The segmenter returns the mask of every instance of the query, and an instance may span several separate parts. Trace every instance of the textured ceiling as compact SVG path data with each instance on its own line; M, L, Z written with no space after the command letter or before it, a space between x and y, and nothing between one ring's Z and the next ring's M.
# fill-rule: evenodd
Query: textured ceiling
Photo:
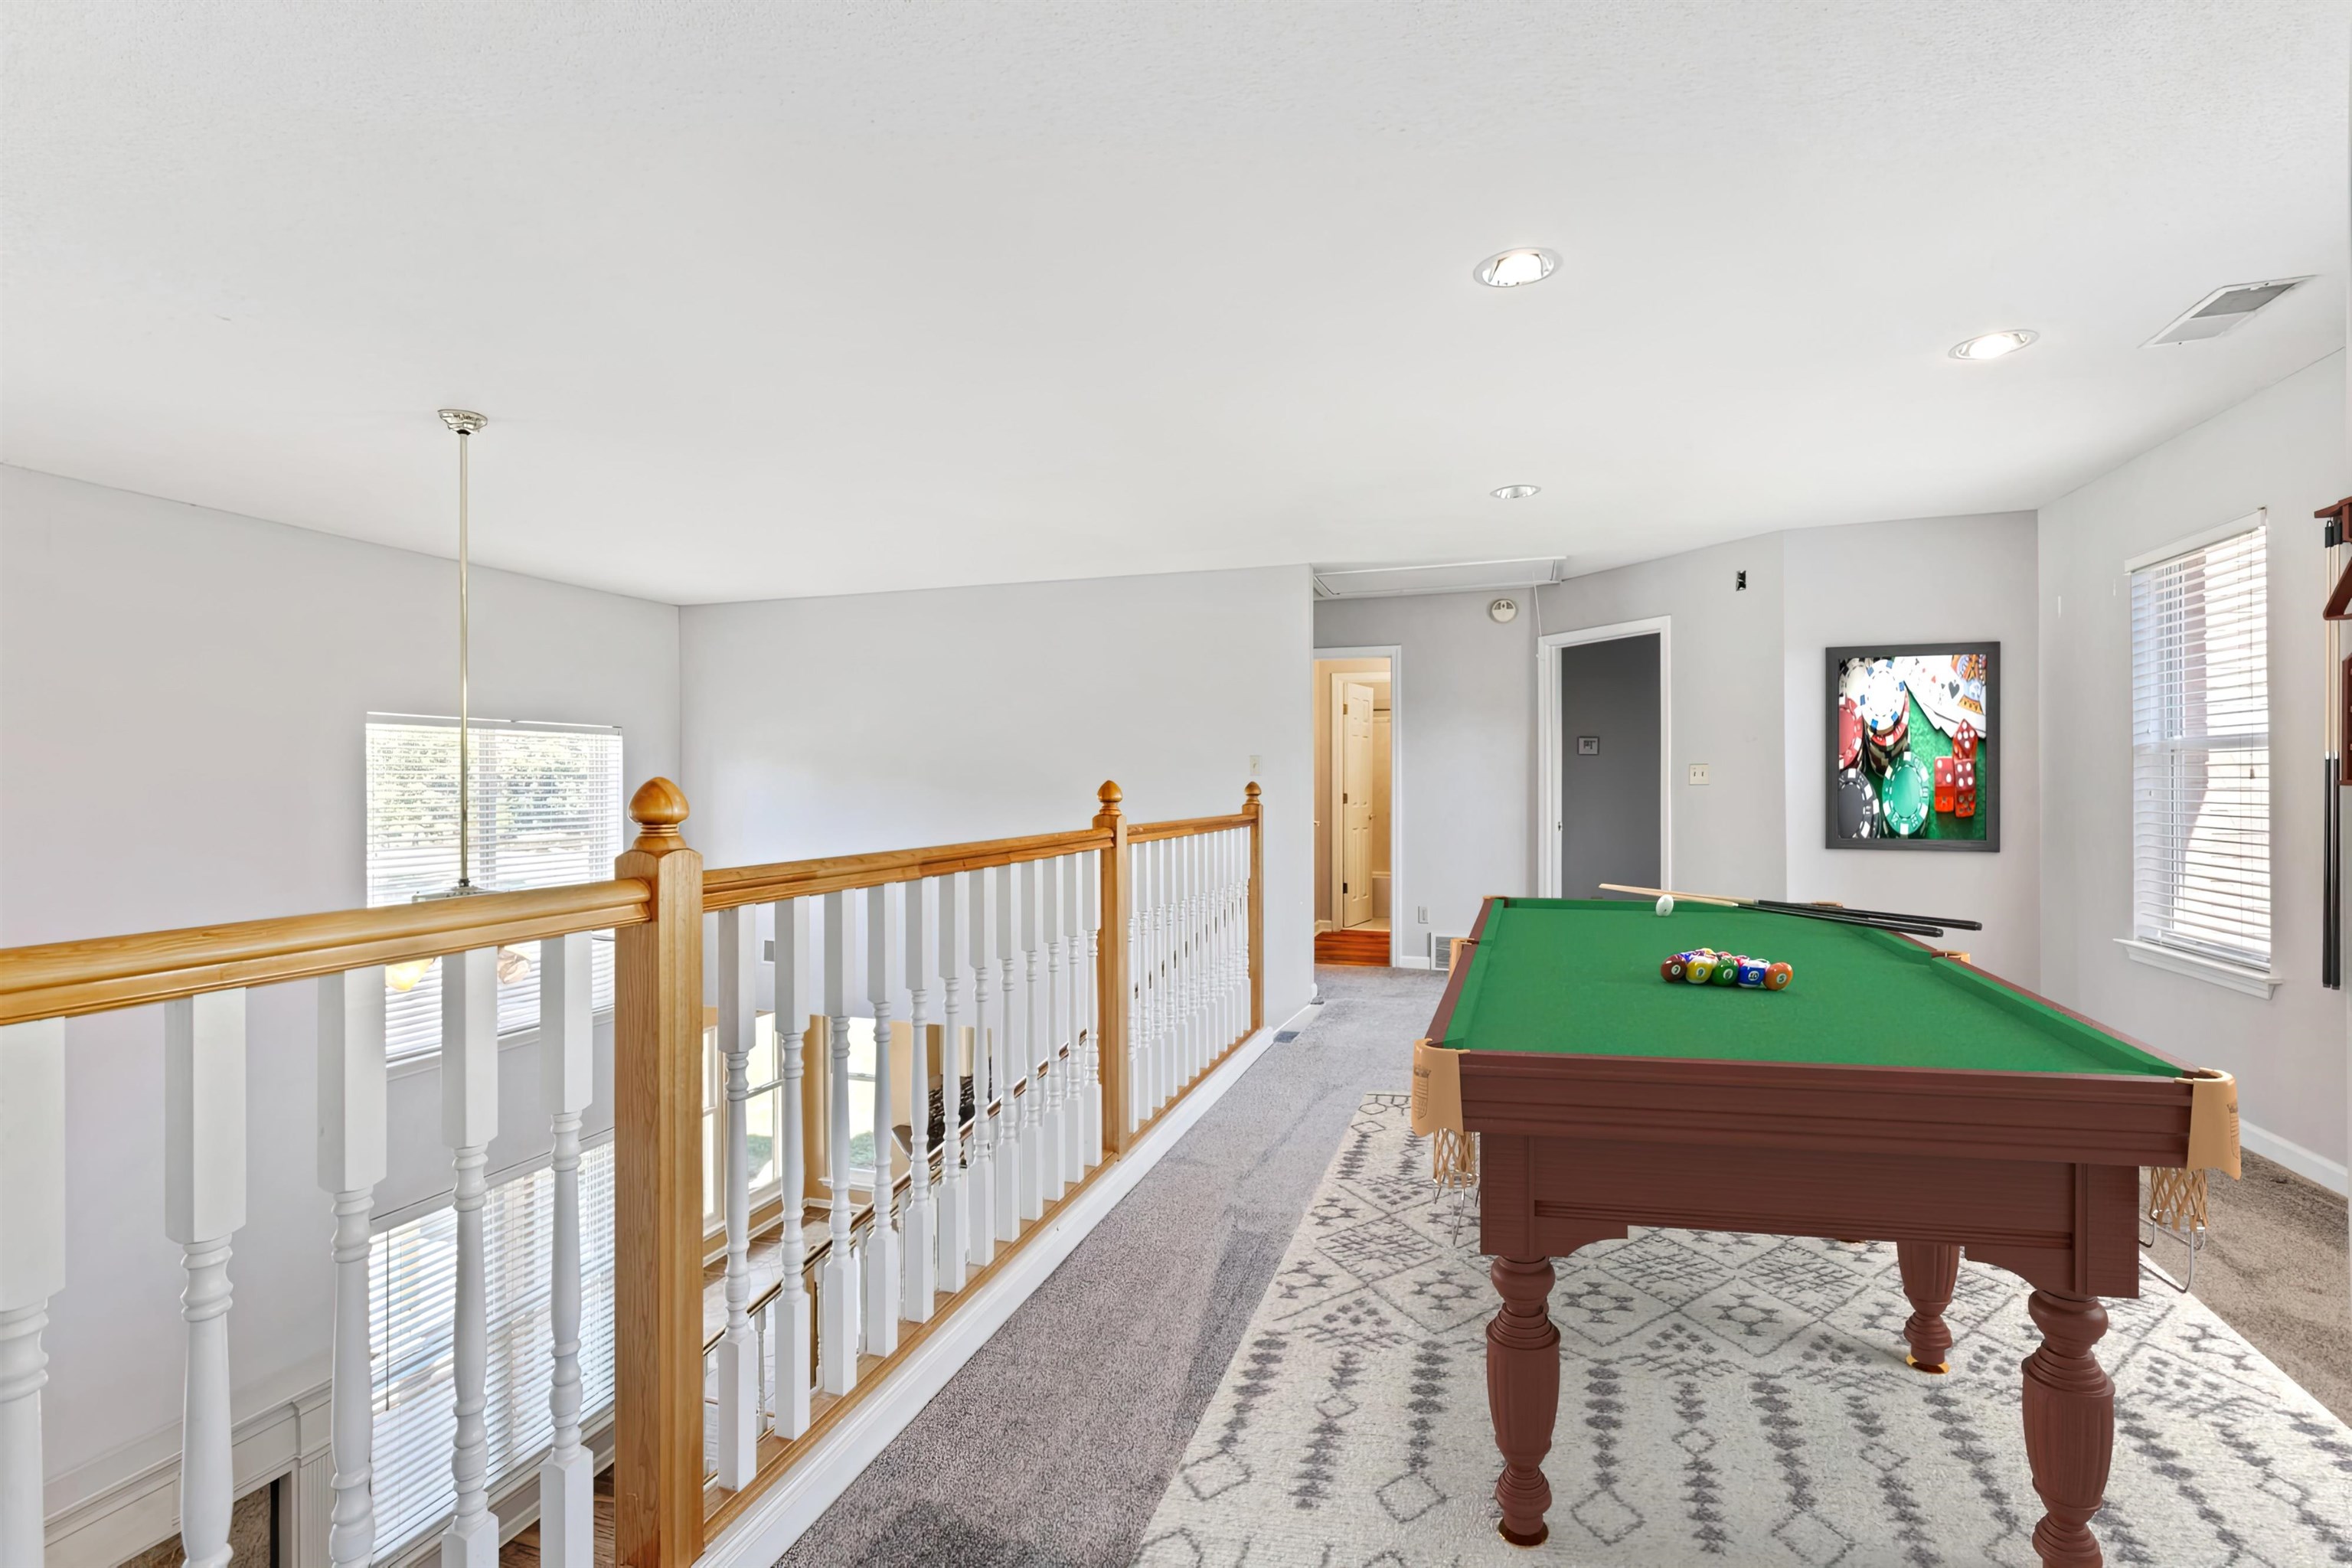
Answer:
M2348 10L2343 3L1591 4L1077 5L61 4L13 0L1 16L5 156L0 169L0 456L13 463L362 538L449 552L453 457L436 406L487 411L475 461L476 551L483 562L678 602L1254 564L1567 555L1577 571L1779 527L2035 506L2343 343ZM2164 351L2137 345L2217 284L2323 273L2230 338ZM1512 292L1476 288L1470 266L1517 243L1561 252L1552 280ZM2011 361L1955 363L1953 342L2010 325L2044 334ZM1543 494L1504 504L1485 492L1521 480Z

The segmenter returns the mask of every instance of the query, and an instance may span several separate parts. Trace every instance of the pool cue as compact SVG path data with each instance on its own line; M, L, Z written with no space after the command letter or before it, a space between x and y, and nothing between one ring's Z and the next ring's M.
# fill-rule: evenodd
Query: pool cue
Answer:
M1849 906L1807 904L1786 900L1755 900L1754 907L1779 912L1807 913L1824 908L1873 919L1883 919L1934 924L1969 931L1980 931L1984 929L1980 921L1952 917L1919 915L1855 909Z
M2323 681L2323 842L2321 984L2327 989L2341 989L2341 884L2343 749L2345 743L2340 684L2346 678L2342 666L2340 621L2325 619L2323 650L2326 667ZM2325 577L2331 597L2345 565L2347 507L2340 502L2336 507L2314 514L2323 521Z
M1669 897L1679 902L1686 901L1719 907L1754 909L1762 912L1783 913L1840 924L1885 930L1908 935L1943 937L1944 929L1924 921L1885 916L1868 918L1831 906L1791 906L1785 908L1765 908L1756 900L1730 897L1681 892L1669 889L1603 883L1598 885L1602 890L1630 893L1651 898Z

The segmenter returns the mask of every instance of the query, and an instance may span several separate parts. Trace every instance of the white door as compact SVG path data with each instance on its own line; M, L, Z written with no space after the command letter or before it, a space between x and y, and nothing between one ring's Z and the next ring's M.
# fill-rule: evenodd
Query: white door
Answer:
M1343 682L1341 769L1341 868L1343 883L1339 923L1345 929L1370 921L1373 913L1371 837L1373 764L1372 689L1368 685Z

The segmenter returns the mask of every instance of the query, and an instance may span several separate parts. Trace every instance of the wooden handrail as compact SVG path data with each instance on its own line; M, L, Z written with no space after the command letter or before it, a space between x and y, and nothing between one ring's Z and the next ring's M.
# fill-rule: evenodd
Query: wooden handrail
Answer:
M74 941L0 950L0 1025L79 1015L173 1000L217 990L289 982L373 964L398 963L578 931L637 925L650 919L651 892L643 879L618 880Z
M1225 816L1210 816L1133 825L1128 830L1129 842L1161 840L1249 827L1256 818L1245 812Z
M712 910L928 878L1111 847L1112 835L1107 830L1091 827L1071 831L954 844L906 850L876 852L709 870L705 874L703 908Z

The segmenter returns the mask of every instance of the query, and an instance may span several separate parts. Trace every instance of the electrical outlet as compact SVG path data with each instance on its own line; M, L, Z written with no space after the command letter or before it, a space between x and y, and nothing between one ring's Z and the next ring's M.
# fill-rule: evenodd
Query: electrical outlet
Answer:
M1416 906L1416 912L1417 923L1424 925L1429 924L1429 911L1427 906Z
M1709 765L1703 763L1694 763L1688 765L1688 784L1693 786L1703 786L1710 784Z

